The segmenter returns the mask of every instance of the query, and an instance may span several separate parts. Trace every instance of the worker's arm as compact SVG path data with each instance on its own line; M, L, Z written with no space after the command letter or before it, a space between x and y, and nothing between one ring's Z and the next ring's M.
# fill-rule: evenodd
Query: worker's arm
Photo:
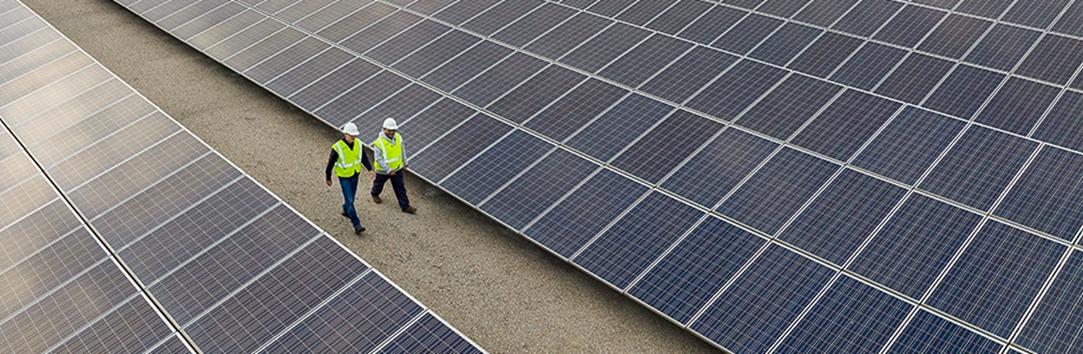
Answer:
M334 165L337 161L338 158L337 153L334 149L331 150L330 156L325 169L325 180L329 182L331 178Z
M384 158L384 155L381 149L379 144L373 144L373 150L374 164L384 171L390 171Z
M367 171L373 171L373 167L367 155L362 150L361 157L361 162L364 167Z

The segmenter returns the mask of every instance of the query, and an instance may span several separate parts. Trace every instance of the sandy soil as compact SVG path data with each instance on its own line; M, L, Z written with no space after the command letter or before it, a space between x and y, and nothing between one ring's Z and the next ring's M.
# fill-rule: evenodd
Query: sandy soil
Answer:
M328 147L338 135L333 130L107 0L23 0L27 4L117 74L222 153L341 241L471 338L492 352L713 352L713 347L614 291L425 182L409 175L407 182L411 199L421 212L415 216L399 213L388 185L384 204L376 205L366 199L358 201L359 212L369 231L362 237L353 236L349 223L338 214L341 199L338 189L323 186L322 175Z

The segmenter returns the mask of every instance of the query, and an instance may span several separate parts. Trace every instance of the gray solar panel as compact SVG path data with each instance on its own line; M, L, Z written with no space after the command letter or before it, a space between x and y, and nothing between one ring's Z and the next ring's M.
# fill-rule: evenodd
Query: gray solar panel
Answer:
M313 31L273 7L248 9L242 27L227 19L207 30L219 41L258 21L276 21L335 47L350 57L442 97L434 105L403 111L404 135L418 137L410 169L541 245L723 348L738 352L828 350L839 352L942 348L1036 350L1060 349L1080 336L1056 329L1083 325L1083 307L1047 298L1077 245L1083 221L1074 215L1078 199L1076 161L1080 155L1083 40L1079 35L1080 1L729 0L725 1L380 1L333 6L351 14ZM328 103L367 77L335 78L347 87L298 99L293 91L334 70L334 65L296 65L312 73L264 87L304 109ZM309 109L317 118L336 126L349 116L374 129L374 99L408 103L396 93L373 89L336 115ZM705 283L684 279L697 270L673 256L713 258L696 251L739 256L741 265L712 265L708 270L723 273ZM965 308L973 296L1014 282L1027 285L1008 295L1011 311ZM715 222L738 228L759 241L717 247L696 232ZM1002 283L970 279L963 273L980 271L984 260L974 252L990 252L1006 262ZM659 231L627 221L630 214L643 221L666 215L677 230ZM875 322L839 334L817 329L864 319ZM477 166L507 160L495 176L477 177ZM213 44L170 31L199 50ZM1074 314L1062 323L1050 323L1050 311ZM733 230L715 225L702 232L737 235ZM640 286L670 280L680 289ZM429 27L442 29L440 37L418 35ZM457 37L453 54L439 38ZM692 222L668 213L686 209ZM137 6L129 9L162 27ZM557 147L540 154L539 142ZM378 48L402 48L391 56ZM433 117L451 111L447 120Z
M320 344L342 351L378 351L394 342L410 340L416 350L480 352L479 348L173 120L20 3L10 0L0 3L12 7L3 14L18 13L36 28L15 33L0 27L0 52L6 53L0 69L0 120L5 128L0 134L0 196L4 201L0 211L0 298L0 350L7 352L252 352L263 349L270 352L321 351ZM271 45L281 40L302 40L301 32L279 35L248 47L248 56L223 56L236 65L249 67L286 46ZM314 330L314 323L329 323L329 316L348 316L336 306L344 303L358 313L348 320L352 327ZM187 8L196 1L147 6L159 18ZM53 33L35 42L24 41L35 31Z

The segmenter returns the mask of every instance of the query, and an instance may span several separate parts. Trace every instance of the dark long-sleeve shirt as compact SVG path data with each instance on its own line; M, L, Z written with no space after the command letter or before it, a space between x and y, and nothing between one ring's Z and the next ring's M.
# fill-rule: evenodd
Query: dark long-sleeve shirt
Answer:
M332 175L334 166L338 159L338 155L336 150L332 147L330 154L330 156L325 169L325 180L331 180ZM367 171L372 171L373 167L366 154L362 150L360 153L361 162ZM353 148L357 149L361 148L360 142L355 139ZM344 142L344 140L340 139Z

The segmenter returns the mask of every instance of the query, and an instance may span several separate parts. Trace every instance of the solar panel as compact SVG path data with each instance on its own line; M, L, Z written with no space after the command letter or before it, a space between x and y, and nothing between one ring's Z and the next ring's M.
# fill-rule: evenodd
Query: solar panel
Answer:
M0 52L9 54L0 65L0 120L5 128L0 133L0 197L0 250L0 350L7 352L232 352L320 350L319 344L347 351L389 350L391 342L411 340L413 350L480 352L479 348L173 120L18 1L0 1L25 19L13 22L33 24L36 31L53 34L35 42L23 41L31 34L9 32L12 26L0 25ZM262 39L270 30L251 35L246 55L223 55L237 67L249 67L281 49L280 40L303 40L301 32L278 31L271 39ZM148 12L160 19L194 2L148 7ZM348 318L351 328L318 329L313 323L332 323L328 313ZM354 314L340 308L345 303Z
M725 349L738 352L832 347L837 351L920 351L924 348L1039 350L1054 341L1073 344L1076 334L1033 324L1040 301L1053 301L1045 290L1063 272L1081 227L1075 212L1083 101L1079 28L1080 2L850 0L604 1L378 1L361 3L334 1L335 17L317 9L302 19L281 7L246 6L229 20L212 11L191 21L212 21L203 34L178 33L126 1L128 8L201 51L261 21L274 21L333 47L305 62L282 58L285 74L264 87L334 126L345 117L315 110L312 102L329 102L377 73L426 88L442 98L405 104L421 106L394 112L376 108L386 90L372 89L349 101L363 109L397 116L412 147L411 170L593 275ZM1003 291L1003 285L972 279L973 273L994 278L983 261L996 254L999 270L1020 284L983 307L966 306L976 294ZM817 329L864 319L871 321L837 336ZM350 60L368 69L350 78L335 70ZM330 72L337 85L300 95L295 92L321 84ZM689 264L686 259L714 260L733 256L733 263ZM363 116L356 121L375 131L379 116ZM438 27L442 35L414 35ZM711 274L690 279L696 268ZM387 56L380 48L405 48ZM263 64L280 60L271 52ZM244 73L257 84L264 78Z

